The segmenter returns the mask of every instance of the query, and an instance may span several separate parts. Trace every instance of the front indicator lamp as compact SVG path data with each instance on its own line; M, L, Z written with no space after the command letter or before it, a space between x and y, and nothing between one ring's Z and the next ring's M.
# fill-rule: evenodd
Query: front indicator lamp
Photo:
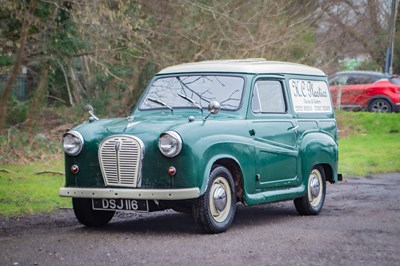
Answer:
M170 176L174 176L176 173L176 168L172 166L171 165L168 169L168 173Z

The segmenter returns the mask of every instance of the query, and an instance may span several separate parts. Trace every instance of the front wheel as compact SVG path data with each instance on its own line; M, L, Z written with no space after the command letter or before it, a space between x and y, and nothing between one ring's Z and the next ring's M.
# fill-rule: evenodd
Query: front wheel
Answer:
M228 169L222 166L218 166L211 171L206 192L194 202L193 215L196 223L200 225L205 232L210 233L220 233L226 231L230 226L234 218L236 207L236 199L234 182L232 175Z
M93 210L92 207L92 200L84 198L72 198L72 203L74 212L76 217L80 223L86 226L91 227L96 227L106 225L113 217L115 212L111 211Z
M317 215L321 210L323 206L325 198L326 190L326 178L324 169L320 166L315 166L311 171L308 179L307 186L307 193L302 197L298 198L294 200L295 207L299 214L304 215Z

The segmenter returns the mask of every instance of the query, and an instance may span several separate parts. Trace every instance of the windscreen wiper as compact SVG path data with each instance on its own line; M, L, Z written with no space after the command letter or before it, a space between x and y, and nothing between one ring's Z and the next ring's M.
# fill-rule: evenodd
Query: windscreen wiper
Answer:
M180 93L178 93L178 97L179 96L188 101L201 110L202 115L203 113L203 108L194 100L193 99L186 96Z
M179 76L176 77L176 78L182 86L184 88L188 90L197 96L202 100L207 101L205 102L210 103L210 100L208 100L203 97L202 96L202 95L190 88L181 80Z
M152 102L156 103L167 108L171 110L172 114L173 112L173 108L167 104L159 100L151 98L152 97L147 97L147 101L148 100Z

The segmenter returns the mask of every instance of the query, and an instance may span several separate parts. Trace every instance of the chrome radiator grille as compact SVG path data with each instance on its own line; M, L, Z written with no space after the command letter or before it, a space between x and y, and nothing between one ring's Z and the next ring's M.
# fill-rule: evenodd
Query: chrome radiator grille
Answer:
M100 165L105 183L108 186L113 186L136 187L140 184L140 173L141 161L143 154L143 145L140 139L130 136L118 135L106 139L100 144L99 151L99 157Z

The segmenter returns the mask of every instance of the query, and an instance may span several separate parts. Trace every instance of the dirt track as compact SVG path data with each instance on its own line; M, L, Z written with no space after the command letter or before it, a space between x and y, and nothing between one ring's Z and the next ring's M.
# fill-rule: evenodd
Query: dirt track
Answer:
M226 233L215 235L202 235L189 216L171 211L138 215L134 214L120 215L107 226L101 229L92 229L86 228L77 223L71 210L60 210L54 213L11 219L0 219L0 257L1 265L197 265L363 265L400 265L400 172L376 177L347 179L339 184L327 186L327 196L324 208L319 216L305 217L297 215L292 202L277 203L254 207L239 206L233 225Z

